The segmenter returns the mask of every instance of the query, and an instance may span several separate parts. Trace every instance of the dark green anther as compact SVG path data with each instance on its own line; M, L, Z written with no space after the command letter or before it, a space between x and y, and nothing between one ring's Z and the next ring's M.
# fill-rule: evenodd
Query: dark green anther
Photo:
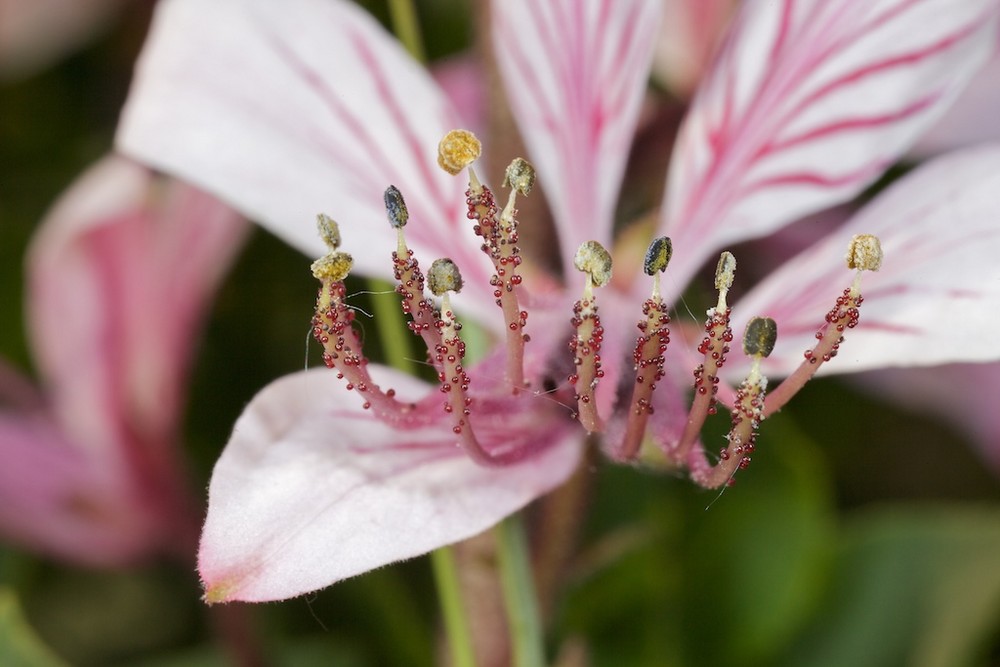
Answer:
M764 317L754 317L748 322L743 339L743 349L745 354L752 357L766 357L770 355L775 345L777 334L777 327L775 322L772 318Z
M385 191L384 196L384 201L389 221L392 227L399 229L406 225L408 218L408 210L401 192L394 185L390 185Z
M645 256L643 267L646 274L651 276L658 272L664 272L672 256L672 243L670 237L664 236L656 238L650 243Z

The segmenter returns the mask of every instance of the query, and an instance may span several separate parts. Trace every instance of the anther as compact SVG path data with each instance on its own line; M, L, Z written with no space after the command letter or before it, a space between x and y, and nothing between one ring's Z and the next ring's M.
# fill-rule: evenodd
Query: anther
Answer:
M349 273L353 265L353 259L351 255L345 252L335 250L322 257L314 261L311 266L312 273L317 280L338 282L343 281Z
M715 276L715 287L719 294L717 310L721 311L727 309L726 299L728 292L734 281L736 266L736 260L733 254L727 250L721 253L717 266Z
M477 159L481 153L481 143L472 132L465 130L451 130L440 142L438 148L438 165L451 175L456 175Z
M764 317L754 317L748 322L743 339L743 349L746 356L767 358L773 350L777 335L777 325L773 319Z
M427 284L432 293L436 296L443 296L450 292L459 293L463 286L462 278L459 270L456 264L449 258L435 259L427 273Z
M317 216L317 228L321 238L329 250L334 251L338 249L341 244L341 237L338 224L331 218L323 213Z
M666 269L672 257L672 243L669 237L664 236L656 238L650 243L645 256L643 267L645 273L650 276L654 276L657 273L663 273Z
M599 242L591 240L583 243L578 249L574 258L574 267L588 276L590 284L595 287L602 287L611 281L612 273L612 259L610 254Z
M387 214L390 225L394 228L399 229L405 226L408 220L408 210L402 194L394 185L390 185L384 192L384 201Z
M532 165L526 160L522 158L515 158L508 166L505 172L503 186L510 188L524 196L529 194L535 182L535 171Z
M851 240L845 259L849 269L856 269L862 271L876 271L880 269L883 258L883 252L878 237L870 234L855 235Z

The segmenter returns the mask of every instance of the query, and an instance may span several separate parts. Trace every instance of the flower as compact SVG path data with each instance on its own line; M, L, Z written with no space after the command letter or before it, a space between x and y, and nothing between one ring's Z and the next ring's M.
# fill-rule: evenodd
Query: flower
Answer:
M32 343L42 381L41 391L7 367L0 366L0 396L5 399L0 424L0 534L28 548L77 563L111 566L165 553L181 556L195 543L197 516L179 455L178 428L184 386L196 331L205 305L240 244L245 223L215 199L187 185L165 179L120 156L108 156L93 166L61 197L38 229L28 256L28 306Z
M768 396L767 411L781 406L819 366L840 371L996 358L996 352L971 340L996 320L997 282L995 216L1000 210L1000 149L980 148L942 158L904 179L844 226L774 272L732 309L737 326L755 319L742 357L727 364L728 379L747 378L736 393L711 377L728 349L732 256L723 252L716 281L723 297L710 313L693 410L684 410L685 376L660 366L666 310L702 264L727 245L769 234L800 217L851 198L881 175L945 109L992 51L998 15L995 2L878 1L861 7L846 0L745 2L700 88L676 144L663 208L653 230L634 226L614 240L613 211L641 105L660 19L660 4L651 0L534 3L512 0L492 5L493 42L511 105L555 218L562 277L551 277L510 250L517 245L515 187L508 208L499 206L471 172L469 186L433 168L433 148L447 131L462 125L430 79L370 17L349 3L332 1L172 0L161 4L122 122L118 143L127 153L212 190L320 261L313 269L323 284L313 325L336 372L310 371L279 379L259 394L241 416L213 474L199 560L208 601L284 599L475 534L562 482L575 467L585 431L603 432L610 455L631 460L635 448L617 446L648 431L669 457L689 464L697 481L724 484L751 449L767 374L791 376ZM392 249L404 303L442 379L439 388L365 361L341 280L345 267L384 276ZM733 432L719 468L712 468L697 439L697 422L714 408L712 385L735 407ZM850 240L878 265L870 233L882 238L886 265L864 279L865 318L836 364L820 362L837 354L842 331L857 322L860 286L842 264ZM437 307L428 305L409 254L426 262L444 254L461 270L464 288ZM482 321L501 340L480 364L465 369L456 313ZM325 222L325 250L308 221L324 211L343 224L343 251ZM643 318L634 364L658 389L635 391L637 373L625 363ZM675 344L661 364L681 365L695 355ZM673 257L662 285L656 282L668 244ZM345 382L364 396L345 396ZM641 249L628 241L644 231Z

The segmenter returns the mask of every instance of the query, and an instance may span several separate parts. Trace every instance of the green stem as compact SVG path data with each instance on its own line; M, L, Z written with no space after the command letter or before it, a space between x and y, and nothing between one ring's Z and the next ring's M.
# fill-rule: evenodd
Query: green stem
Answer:
M431 552L431 560L446 633L450 649L453 667L476 667L474 648L472 644L470 628L467 622L454 555L450 547L443 547Z
M411 355L409 330L407 326L405 316L396 298L378 298L383 293L392 291L395 285L380 279L370 277L367 281L369 290L376 295L371 301L374 319L378 324L378 328L386 363L395 368L411 375L416 374L417 366Z
M426 62L426 58L418 20L413 0L389 0L389 9L394 32L406 50L419 62Z
M509 517L499 524L496 530L499 565L512 644L515 667L544 667L545 663L543 636L535 591L533 575L524 528L519 513Z

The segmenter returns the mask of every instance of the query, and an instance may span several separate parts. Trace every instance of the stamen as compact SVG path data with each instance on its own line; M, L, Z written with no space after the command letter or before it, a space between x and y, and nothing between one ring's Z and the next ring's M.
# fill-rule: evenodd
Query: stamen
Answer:
M408 210L402 194L395 186L389 185L384 194L384 200L390 225L397 230L397 248L392 254L394 276L397 283L396 292L401 298L401 305L403 312L411 317L408 327L413 333L420 336L429 350L433 350L440 342L439 333L435 326L435 316L432 304L424 296L424 277L417 261L406 244L403 230L408 221Z
M850 288L844 290L825 317L825 322L814 335L818 341L814 347L804 352L804 360L797 369L782 382L772 393L765 416L769 416L785 405L815 374L822 365L837 356L841 345L845 340L844 332L857 326L860 318L859 309L864 300L860 290L862 271L877 271L881 266L883 255L879 239L873 235L856 235L851 239L845 260L848 268L858 270Z
M659 276L666 268L672 254L671 240L667 237L660 237L653 240L647 251L643 267L646 274L653 277L654 283L652 294L643 305L644 320L640 320L637 326L640 332L633 353L633 358L636 375L624 438L615 455L624 460L632 459L638 454L649 416L653 414L652 395L657 383L664 375L664 354L670 341L668 325L670 321L668 310L659 293Z
M517 289L523 279L517 271L522 261L519 250L515 202L517 192L526 195L533 185L535 176L533 167L523 158L516 158L507 169L504 184L512 188L507 204L499 216L493 193L479 181L471 164L479 155L479 142L470 132L455 129L439 143L439 164L453 176L467 166L469 171L469 188L467 192L468 218L475 221L474 232L483 239L481 250L491 259L495 272L490 281L497 306L501 308L504 317L507 352L505 379L515 394L527 385L524 375L524 345L529 337L523 332L529 314L519 304Z
M453 312L450 301L450 294L461 290L463 283L459 269L451 259L443 258L434 261L428 271L427 282L431 291L442 299L440 315L435 325L440 333L440 341L435 350L434 358L439 369L438 378L441 383L440 391L445 394L444 410L452 416L454 434L459 437L461 445L472 459L482 465L494 466L505 465L521 459L527 453L522 450L515 450L496 456L486 451L478 441L469 420L473 401L468 395L470 379L463 366L466 348L458 332L462 329Z
M694 445L707 417L716 413L716 409L719 378L718 373L726 361L733 335L729 325L731 310L726 303L726 295L734 280L736 261L734 256L727 250L721 254L716 270L715 285L719 292L717 307L707 310L707 318L704 326L706 334L697 350L703 355L703 362L694 371L694 395L687 422L681 437L671 454L679 460L683 460Z
M610 281L612 273L612 259L607 250L596 241L587 241L580 246L574 259L574 266L586 275L583 297L574 303L572 324L577 333L571 338L569 345L574 354L576 372L567 378L575 388L580 422L590 433L603 431L604 425L597 411L595 392L598 382L604 375L601 365L600 351L604 334L593 289L604 286Z
M756 317L748 323L743 340L744 351L753 358L751 371L738 389L731 414L731 428L727 438L727 447L720 451L718 463L713 466L708 463L701 448L693 449L688 458L692 479L697 483L707 488L716 488L724 484L732 484L735 471L748 467L755 448L757 430L764 417L764 394L768 380L759 374L760 360L769 355L776 341L777 329L773 319Z
M312 319L312 334L323 348L323 358L325 365L338 371L338 377L347 380L347 388L365 395L364 409L374 408L380 417L396 421L412 410L413 406L395 401L393 389L384 392L372 380L367 370L368 361L363 354L361 342L352 326L356 313L345 303L346 293L344 282L353 264L353 258L348 254L335 249L339 242L339 231L335 222L326 216L319 216L319 232L332 251L312 264L312 273L322 284L318 294L315 313Z

